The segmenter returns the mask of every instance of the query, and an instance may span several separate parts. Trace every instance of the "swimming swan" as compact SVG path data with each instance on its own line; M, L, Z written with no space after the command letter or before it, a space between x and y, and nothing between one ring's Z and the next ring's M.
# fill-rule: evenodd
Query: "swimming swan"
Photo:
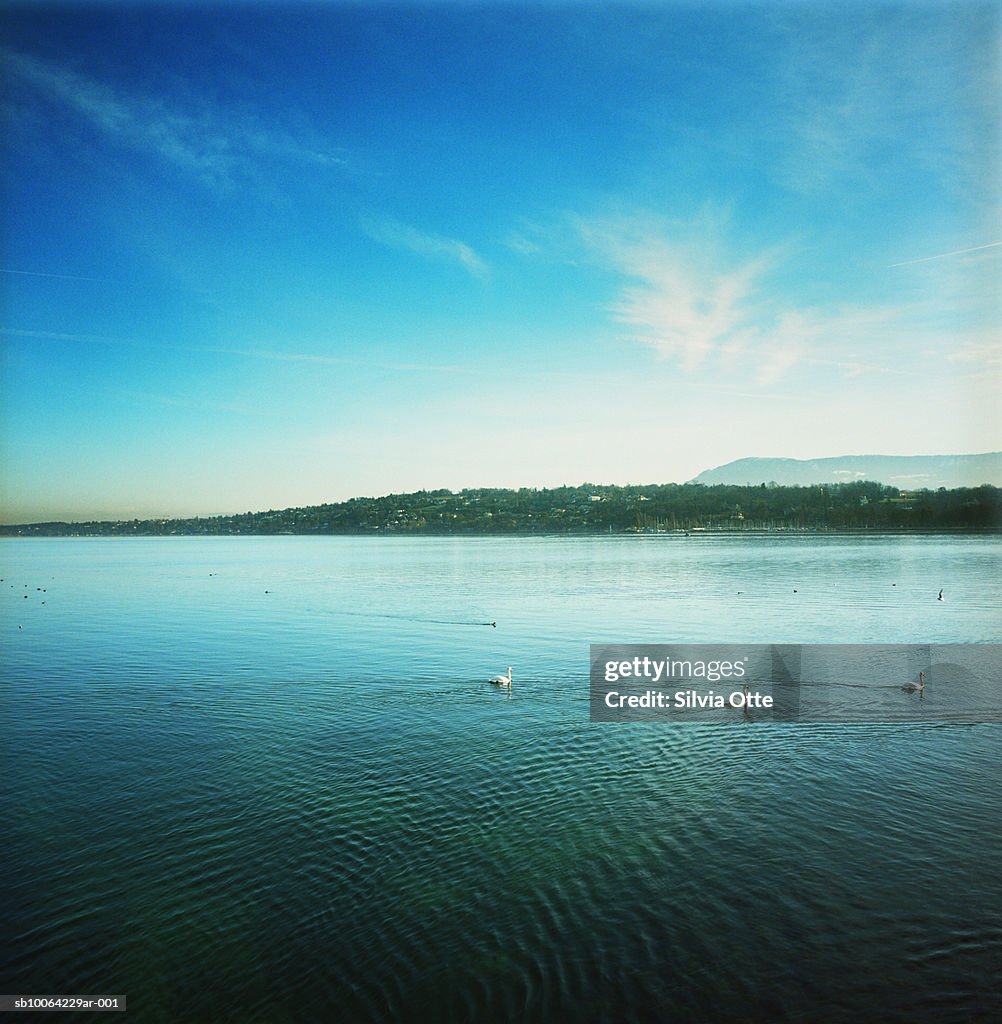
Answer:
M906 692L922 692L924 689L924 672L919 671L919 679L918 683L910 682L901 687L902 690Z
M496 686L511 688L512 676L512 669L510 665L507 671L507 675L499 674L488 681L493 685L498 685Z

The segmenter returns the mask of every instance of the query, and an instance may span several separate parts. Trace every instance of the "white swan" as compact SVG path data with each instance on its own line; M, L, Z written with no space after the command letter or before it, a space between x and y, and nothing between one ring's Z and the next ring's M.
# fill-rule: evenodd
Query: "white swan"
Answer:
M906 692L922 692L924 689L924 672L920 671L919 674L919 679L918 683L910 682L901 687L902 690Z
M507 671L507 675L499 674L488 681L493 685L498 685L496 686L511 688L512 676L512 669L510 665Z

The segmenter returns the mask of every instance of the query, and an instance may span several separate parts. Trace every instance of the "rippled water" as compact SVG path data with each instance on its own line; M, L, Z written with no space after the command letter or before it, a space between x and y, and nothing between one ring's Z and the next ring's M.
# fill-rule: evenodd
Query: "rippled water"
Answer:
M589 642L999 642L1002 638L1002 546L995 538L663 537L542 539L250 538L13 541L2 544L0 726L3 736L0 991L127 994L133 1020L308 1021L989 1020L1002 1011L996 989L1002 958L1002 727L990 725L599 725L588 722ZM512 664L512 694L485 683Z

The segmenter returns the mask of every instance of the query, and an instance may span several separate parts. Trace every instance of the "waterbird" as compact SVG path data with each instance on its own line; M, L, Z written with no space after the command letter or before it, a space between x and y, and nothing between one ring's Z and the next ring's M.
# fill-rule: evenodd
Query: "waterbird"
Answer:
M498 685L496 686L511 688L512 676L512 669L510 665L507 671L507 675L499 674L488 681L493 685Z
M902 690L906 692L922 692L924 689L924 671L919 671L919 679L918 683L910 682L901 687Z
M941 588L938 595L938 601L942 602L945 601L943 588L942 590Z

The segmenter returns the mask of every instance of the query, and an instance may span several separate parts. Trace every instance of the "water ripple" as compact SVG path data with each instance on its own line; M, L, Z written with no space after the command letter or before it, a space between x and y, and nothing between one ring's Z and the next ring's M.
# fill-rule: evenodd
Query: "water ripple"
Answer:
M0 637L6 668L0 690L6 744L0 794L5 820L3 979L7 990L126 991L139 1020L346 1021L772 1021L881 1019L988 1020L1000 1006L989 986L1002 954L997 912L1002 865L999 727L928 723L901 725L595 725L588 722L587 642L611 636L668 640L788 639L998 639L999 548L966 540L909 546L895 539L863 545L602 545L401 544L390 549L359 545L198 544L87 548L118 553L103 575L72 544L13 548L26 577L56 576L52 603L34 608L24 630ZM923 578L933 570L959 593L947 611L924 602ZM510 662L516 671L511 695L485 683ZM483 618L499 624L480 631L435 620ZM847 691L834 686L829 699L844 706Z

